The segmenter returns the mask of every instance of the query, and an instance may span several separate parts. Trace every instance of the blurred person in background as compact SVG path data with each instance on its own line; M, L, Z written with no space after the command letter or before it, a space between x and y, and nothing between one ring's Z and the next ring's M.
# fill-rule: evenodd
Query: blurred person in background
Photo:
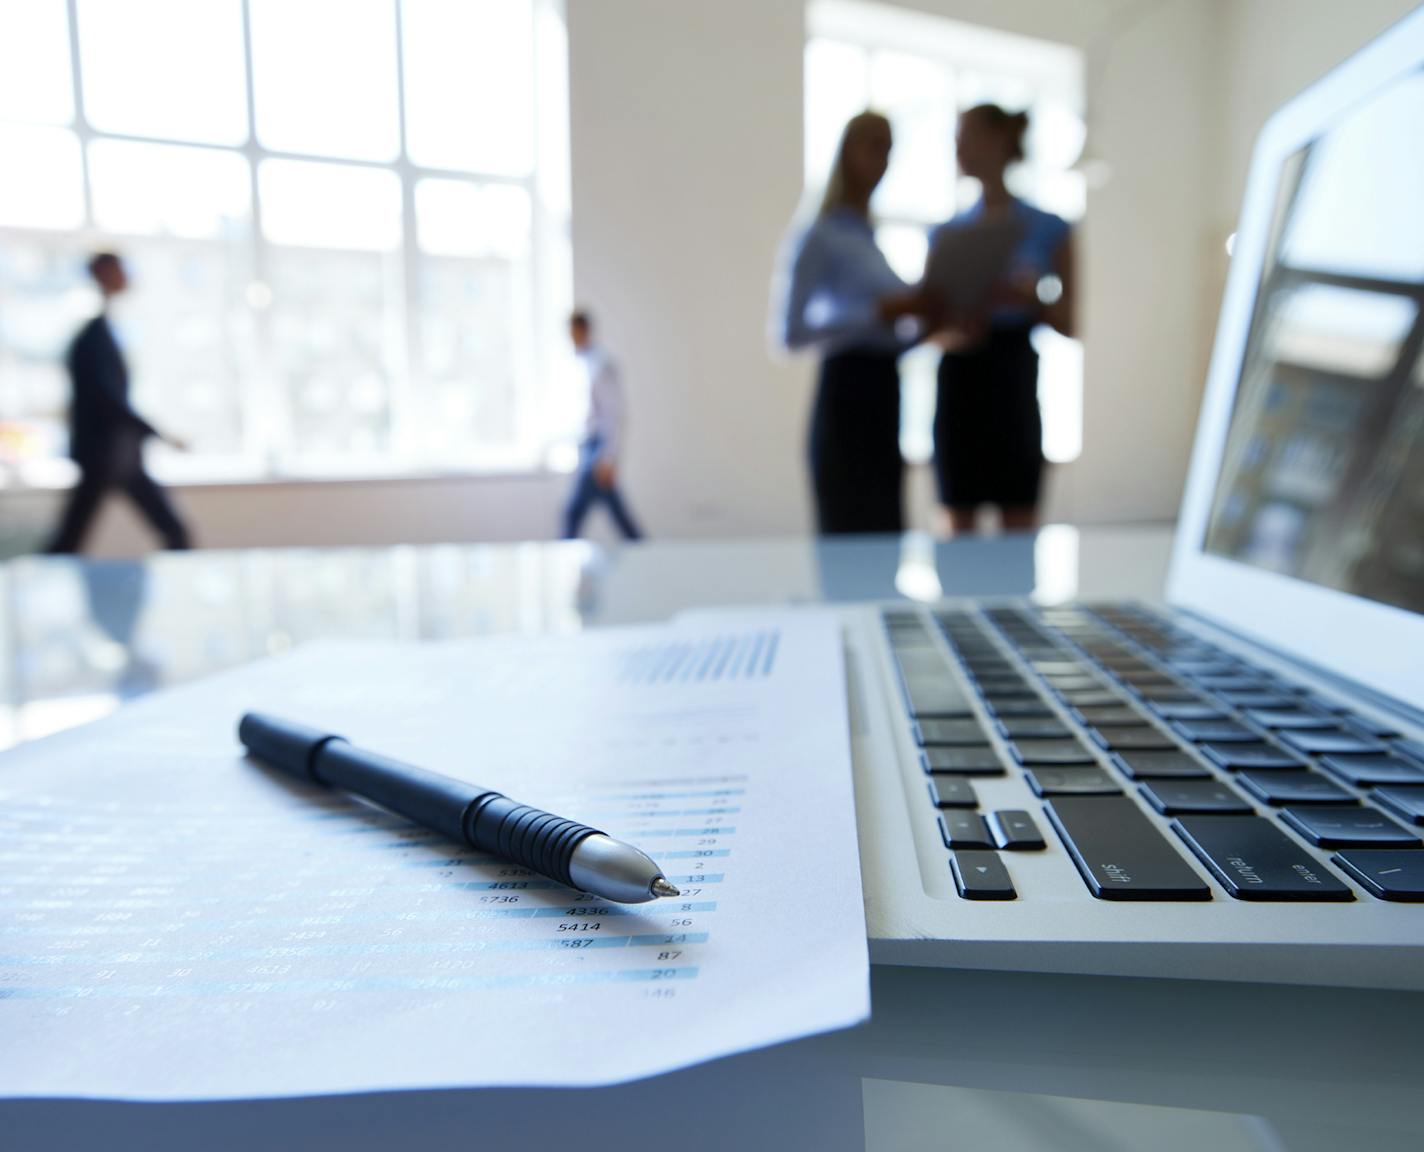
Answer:
M78 552L104 498L111 489L126 494L159 535L168 549L190 548L190 535L162 488L144 471L143 441L156 435L183 451L185 446L175 438L162 436L130 406L128 368L109 321L110 303L130 286L124 264L116 254L103 251L89 260L88 271L104 301L100 313L85 324L69 346L66 364L72 387L70 414L70 455L81 470L80 480L71 491L57 532L47 549L52 555Z
M894 272L876 242L870 211L870 199L887 170L892 146L891 124L883 115L867 111L851 119L844 129L818 214L811 223L793 234L786 249L778 292L778 341L787 349L816 348L821 354L817 392L810 424L809 457L818 528L821 533L897 533L903 531L899 356L911 343L896 329L899 321L923 312L924 301Z
M588 412L575 482L564 511L563 538L576 539L584 519L594 504L603 503L622 535L629 540L642 539L642 534L617 488L619 458L625 427L625 401L617 366L602 347L593 339L593 319L586 311L576 311L570 318L570 334L588 389Z
M1023 159L1028 117L1024 112L1010 113L995 104L981 104L961 114L956 139L957 163L963 174L979 181L982 195L975 205L939 227L962 227L1010 216L1023 226L1005 278L993 291L985 315L964 318L935 338L946 348L939 367L934 436L936 470L941 500L955 533L974 531L976 509L987 503L998 506L1006 530L1025 530L1036 525L1043 467L1041 415L1038 400L1038 356L1029 339L1034 326L1045 323L1071 338L1075 291L1071 229L1066 221L1010 195L1004 177L1011 164Z

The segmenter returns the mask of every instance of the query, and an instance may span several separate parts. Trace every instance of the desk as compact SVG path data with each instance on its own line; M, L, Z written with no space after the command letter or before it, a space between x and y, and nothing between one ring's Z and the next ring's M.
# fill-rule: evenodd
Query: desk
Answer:
M647 1082L590 1092L465 1092L182 1106L62 1102L0 1103L0 1144L8 1149L65 1148L103 1141L105 1148L384 1147L451 1144L496 1147L856 1148L1169 1149L1416 1149L1424 1145L1424 1111L1419 1102L1424 994L876 967L871 976L875 1019L865 1028L721 1061ZM1055 525L1032 535L936 543L926 538L652 543L605 554L580 543L161 555L141 563L22 559L0 568L0 743L12 744L98 717L138 695L322 637L433 639L508 631L553 632L658 619L685 607L1014 593L1044 601L1159 596L1171 537L1165 528L1074 529Z

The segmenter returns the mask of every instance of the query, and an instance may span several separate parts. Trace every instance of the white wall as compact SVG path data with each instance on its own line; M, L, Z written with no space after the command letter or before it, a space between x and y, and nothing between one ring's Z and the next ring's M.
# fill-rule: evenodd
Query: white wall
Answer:
M804 473L803 428L808 397L805 366L772 362L766 344L768 285L775 251L801 192L804 10L801 0L720 0L712 4L642 0L574 0L569 6L575 297L598 316L607 343L622 363L632 418L627 473L635 504L653 533L685 535L799 532L809 529Z
M803 0L569 0L575 292L601 319L606 339L623 363L633 411L626 476L634 505L654 534L708 536L805 531L810 523L803 454L811 365L770 358L764 338L772 257L801 192ZM1092 192L1080 247L1087 352L1084 456L1051 476L1048 514L1085 521L1164 518L1176 512L1226 263L1222 243L1232 223L1253 135L1271 109L1413 6L1404 0L902 0L904 7L1076 45L1087 51L1094 151L1111 164L1111 180ZM253 491L201 487L181 495L205 544L501 539L552 534L565 482L561 476L260 487ZM128 517L109 512L98 536L101 551L122 552L149 546ZM927 515L929 489L922 475L911 484L918 515Z

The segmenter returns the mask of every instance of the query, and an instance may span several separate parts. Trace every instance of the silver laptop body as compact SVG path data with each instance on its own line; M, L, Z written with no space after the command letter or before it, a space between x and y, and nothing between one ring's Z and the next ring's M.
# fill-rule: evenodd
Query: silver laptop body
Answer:
M1176 539L1165 605L1035 606L1026 600L846 609L860 834L873 959L882 963L1410 988L1424 988L1424 739L1424 126L1424 11L1418 11L1280 110L1264 128L1255 150Z

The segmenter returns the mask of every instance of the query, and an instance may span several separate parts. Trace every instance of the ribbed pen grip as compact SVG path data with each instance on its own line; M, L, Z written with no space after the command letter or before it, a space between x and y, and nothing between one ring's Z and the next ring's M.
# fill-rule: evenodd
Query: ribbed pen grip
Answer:
M474 847L508 858L574 888L568 867L576 847L587 836L599 834L598 830L513 801L498 793L490 793L476 801L465 813L465 837Z

